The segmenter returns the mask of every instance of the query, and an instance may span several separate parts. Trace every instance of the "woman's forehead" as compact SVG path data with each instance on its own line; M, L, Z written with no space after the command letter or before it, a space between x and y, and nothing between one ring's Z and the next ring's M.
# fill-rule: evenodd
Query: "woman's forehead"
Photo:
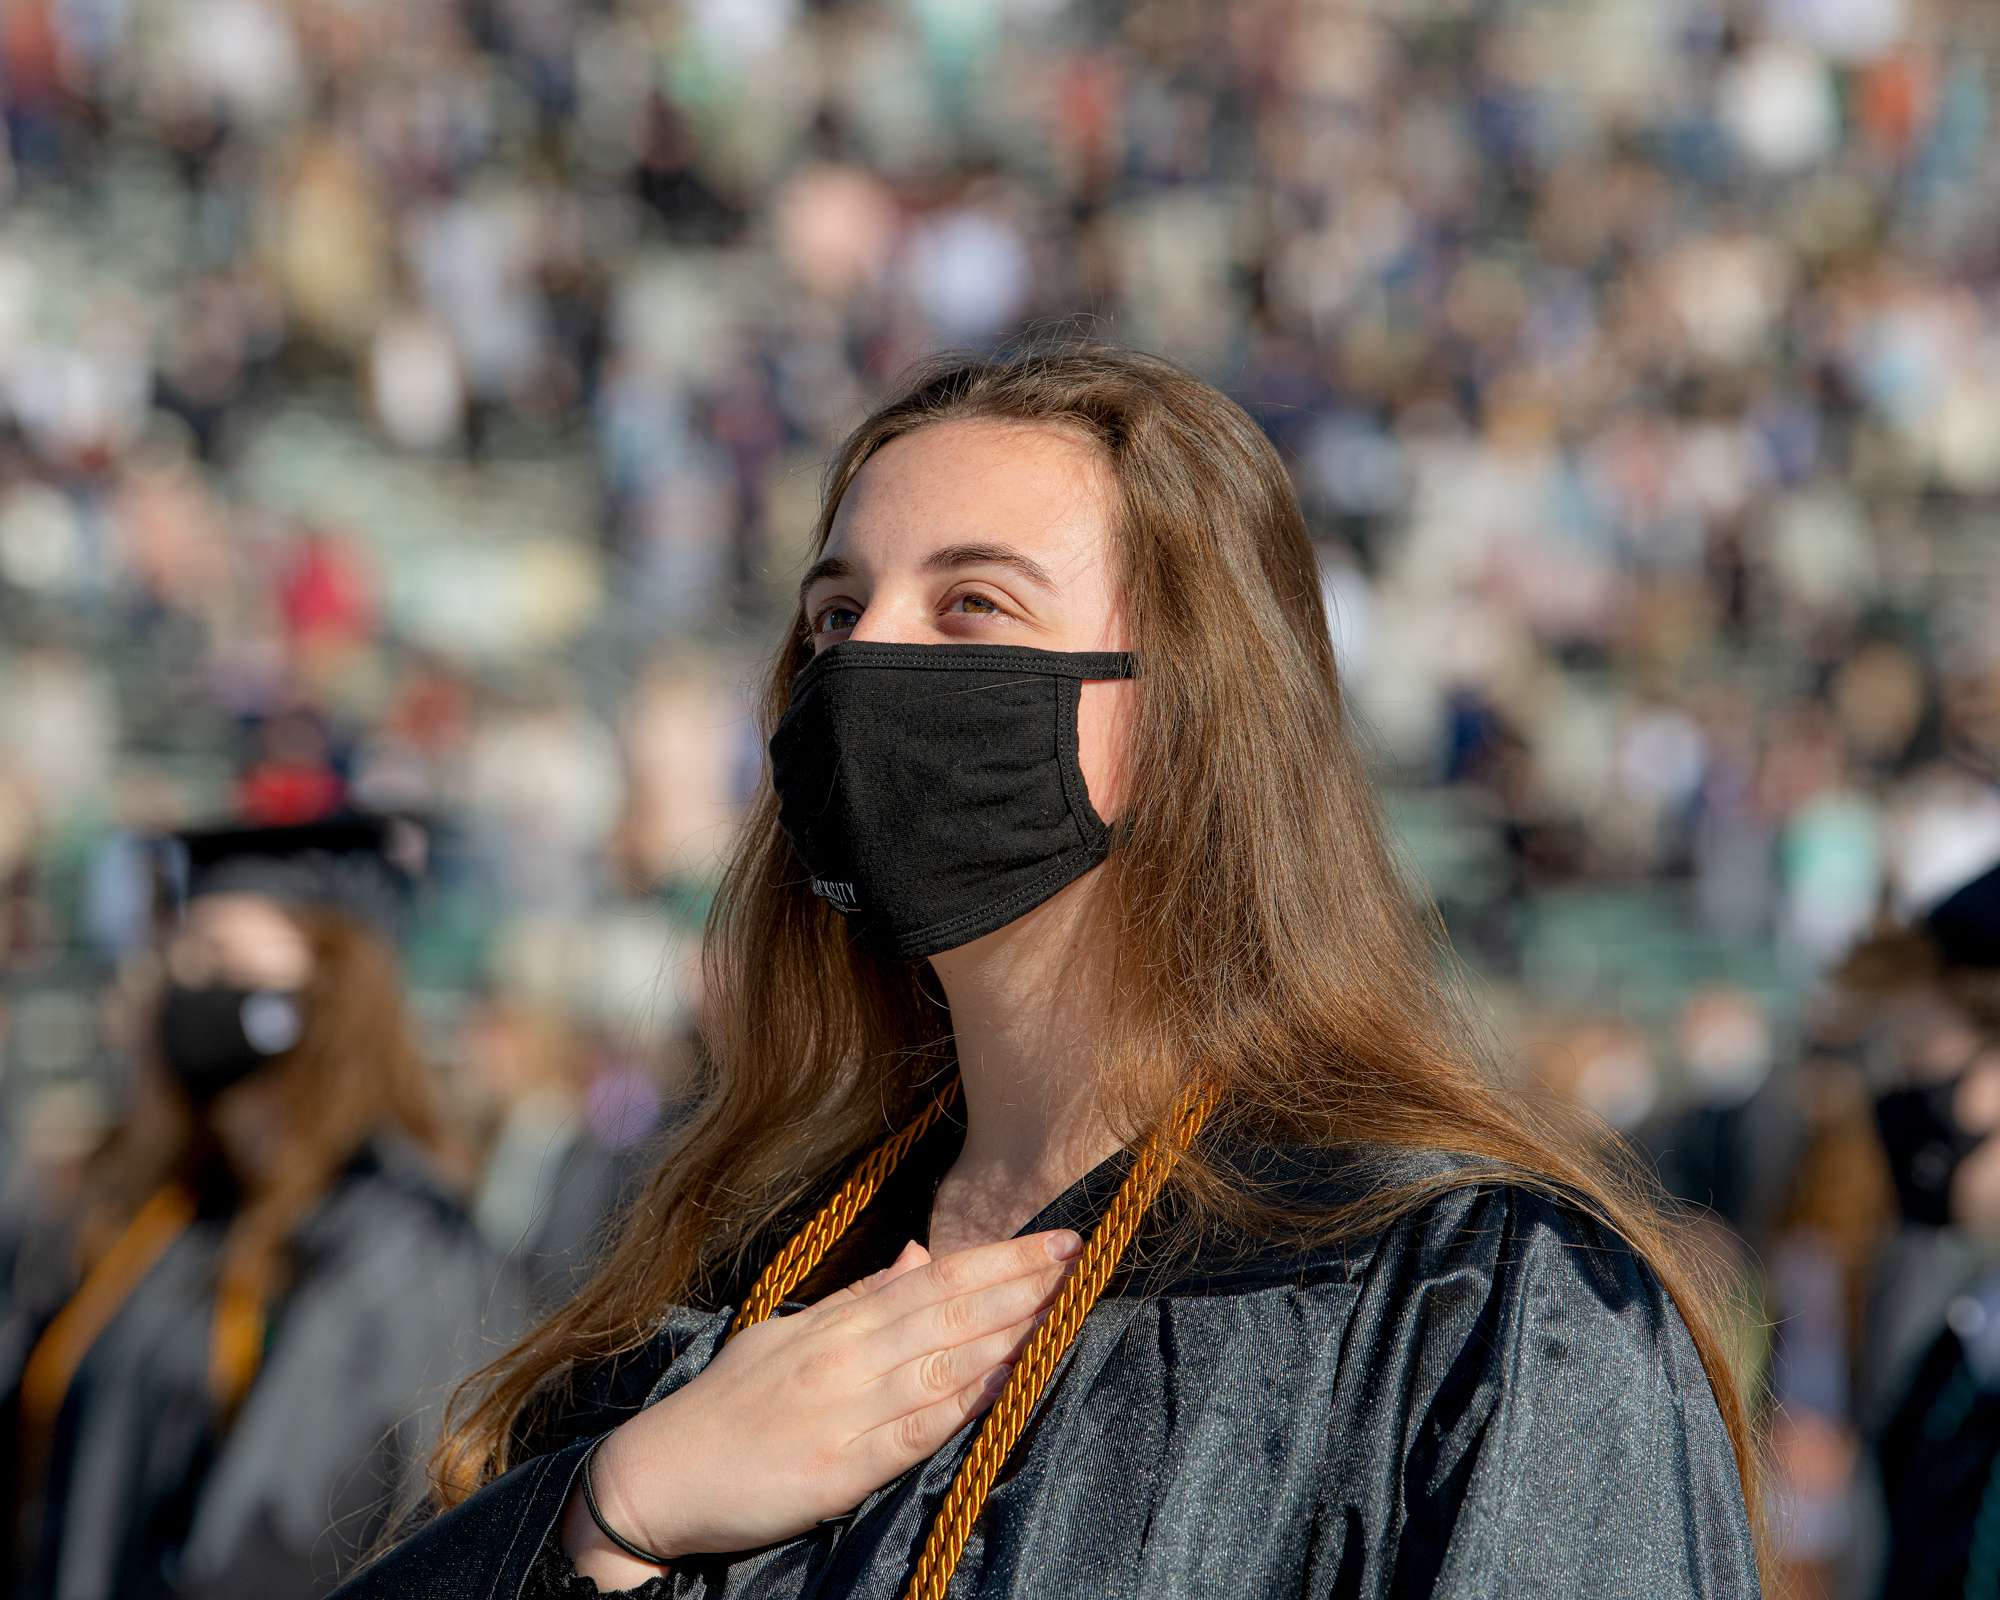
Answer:
M197 895L188 902L187 919L189 924L207 930L241 927L265 927L288 921L287 915L277 901L264 894L232 890Z
M930 425L891 441L868 459L848 487L834 517L824 554L846 559L860 569L919 564L949 545L1001 544L1021 552L1058 577L1072 576L1079 565L1100 565L1108 555L1110 468L1095 445L1071 430L1049 426L957 421Z
M178 935L188 942L231 951L260 946L281 946L287 949L304 944L304 935L281 904L266 896L234 891L195 896L189 903Z

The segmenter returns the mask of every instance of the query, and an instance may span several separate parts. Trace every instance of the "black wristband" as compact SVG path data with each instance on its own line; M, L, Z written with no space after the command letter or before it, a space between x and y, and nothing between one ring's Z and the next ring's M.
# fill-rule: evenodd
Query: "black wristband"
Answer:
M624 1553L640 1561L663 1568L670 1567L671 1558L642 1549L612 1528L603 1515L597 1502L591 1476L591 1462L598 1448L609 1435L608 1431L591 1444L581 1461L580 1470L584 1500L588 1513L601 1533Z

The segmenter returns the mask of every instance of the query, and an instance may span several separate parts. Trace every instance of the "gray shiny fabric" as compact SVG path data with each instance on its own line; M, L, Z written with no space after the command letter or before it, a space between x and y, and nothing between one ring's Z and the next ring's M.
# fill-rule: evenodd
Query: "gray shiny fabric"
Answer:
M1490 1181L1438 1197L1378 1236L1339 1248L1193 1263L1165 1284L1119 1284L1090 1314L976 1525L949 1592L992 1600L1062 1597L1233 1600L1255 1597L1524 1596L1635 1600L1760 1594L1731 1444L1686 1328L1651 1271L1580 1213L1511 1183ZM421 1530L338 1592L343 1600L534 1600L571 1591L546 1555L583 1450L598 1431L694 1378L718 1349L733 1308L674 1311L649 1348L535 1439L545 1451ZM685 1559L655 1592L733 1600L898 1600L929 1521L974 1432L972 1423L934 1456L866 1498L850 1518L761 1551ZM1088 1175L1022 1230L1090 1223L1126 1165L1120 1156ZM865 1249L840 1264L846 1276L893 1255L923 1206L921 1178L900 1216L890 1204ZM1362 1179L1323 1152L1313 1182L1333 1201Z

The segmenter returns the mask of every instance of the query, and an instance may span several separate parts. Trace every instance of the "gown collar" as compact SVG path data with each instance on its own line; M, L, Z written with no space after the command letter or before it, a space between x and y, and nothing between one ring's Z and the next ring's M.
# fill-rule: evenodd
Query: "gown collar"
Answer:
M842 1238L814 1270L777 1309L780 1315L799 1309L834 1290L890 1263L907 1240L928 1241L930 1210L939 1183L963 1145L965 1126L956 1115L946 1114L915 1143ZM1013 1238L1066 1226L1087 1236L1129 1171L1136 1155L1130 1148L1120 1148L1081 1175L1014 1232Z

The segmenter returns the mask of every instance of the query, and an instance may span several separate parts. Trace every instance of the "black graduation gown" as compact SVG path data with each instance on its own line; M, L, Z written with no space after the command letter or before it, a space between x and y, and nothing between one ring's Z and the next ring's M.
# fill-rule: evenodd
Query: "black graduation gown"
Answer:
M1922 1352L1906 1388L1873 1442L1886 1541L1876 1593L1888 1600L1907 1595L2000 1595L2000 1274L1989 1272L1970 1284L1952 1301L1948 1320Z
M1247 1597L1523 1596L1647 1600L1759 1595L1751 1538L1729 1440L1687 1329L1650 1269L1578 1212L1511 1183L1492 1182L1440 1197L1377 1236L1340 1248L1194 1261L1165 1283L1116 1282L1086 1319L979 1517L950 1586L952 1596L1243 1600ZM602 1430L695 1377L720 1347L735 1308L674 1308L643 1351L599 1374L588 1396L528 1440L542 1451L416 1532L337 1592L338 1600L514 1600L569 1592L573 1575L556 1539L582 1451ZM932 1457L865 1498L853 1515L756 1552L686 1559L636 1593L734 1600L898 1600L930 1520L978 1424L973 1421ZM915 1150L862 1219L882 1211L865 1245L800 1289L800 1303L889 1259L928 1215L929 1180ZM1130 1162L1122 1152L1074 1184L1023 1229L1091 1225ZM1352 1195L1362 1168L1322 1152L1289 1164L1324 1202Z
M295 1233L291 1287L269 1311L265 1355L232 1424L219 1437L207 1380L213 1294L225 1220L201 1214L163 1254L83 1356L56 1418L46 1461L45 1494L18 1593L40 1600L222 1600L227 1597L291 1600L325 1593L383 1525L390 1495L407 1485L435 1426L435 1405L452 1382L519 1328L519 1291L460 1206L437 1186L417 1151L383 1137L365 1146Z

